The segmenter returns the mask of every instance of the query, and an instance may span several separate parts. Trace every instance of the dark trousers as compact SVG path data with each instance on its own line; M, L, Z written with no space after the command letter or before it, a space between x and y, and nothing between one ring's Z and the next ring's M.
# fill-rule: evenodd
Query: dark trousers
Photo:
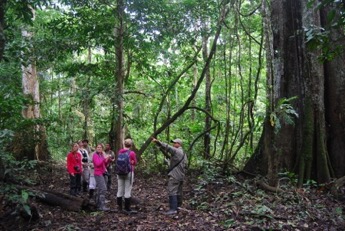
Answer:
M78 174L74 174L74 175L73 177L70 173L69 177L70 175L70 187L71 193L76 193L78 189L79 191L81 187L81 175L80 173Z
M110 189L111 185L112 175L111 177L112 173L112 168L108 167L107 170L107 175L105 179L108 191Z

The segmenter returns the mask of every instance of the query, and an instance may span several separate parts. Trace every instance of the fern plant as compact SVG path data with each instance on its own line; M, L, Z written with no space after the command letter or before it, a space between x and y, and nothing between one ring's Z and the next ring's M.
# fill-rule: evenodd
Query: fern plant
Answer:
M281 128L283 123L290 125L294 125L294 118L298 118L299 116L295 109L293 107L291 103L294 100L298 97L296 96L289 98L282 98L278 100L276 108L270 115L270 123L273 128L274 126L274 131L276 135L279 132Z

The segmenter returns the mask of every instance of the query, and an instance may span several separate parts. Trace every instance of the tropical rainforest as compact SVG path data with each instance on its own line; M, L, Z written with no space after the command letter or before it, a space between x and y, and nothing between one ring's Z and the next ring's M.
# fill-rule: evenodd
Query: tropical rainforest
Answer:
M345 226L345 100L345 35L345 0L47 0L1 0L0 6L0 226L3 230L343 230ZM109 143L115 153L122 148L125 138L131 138L138 162L133 190L133 203L139 214L126 215L116 211L116 178L114 173L112 188L107 191L107 202L112 209L108 212L97 211L85 195L74 197L68 195L69 179L66 169L66 157L73 143L86 138L93 149L98 143ZM177 137L183 141L183 149L188 158L188 169L184 187L185 200L177 215L167 216L161 213L167 208L166 176L167 168L164 157L152 142L152 137L168 143Z

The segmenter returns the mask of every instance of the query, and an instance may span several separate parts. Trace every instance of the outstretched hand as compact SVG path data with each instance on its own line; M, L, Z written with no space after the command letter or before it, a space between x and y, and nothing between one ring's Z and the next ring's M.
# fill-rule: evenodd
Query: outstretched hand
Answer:
M156 138L152 137L151 136L152 142L157 142L158 140Z

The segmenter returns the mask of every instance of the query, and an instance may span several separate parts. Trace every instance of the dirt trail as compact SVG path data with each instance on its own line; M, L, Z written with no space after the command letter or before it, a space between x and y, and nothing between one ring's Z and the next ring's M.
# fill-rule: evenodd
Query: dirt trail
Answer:
M214 221L205 221L203 213L192 209L188 206L188 202L184 202L184 205L176 216L167 216L162 213L168 209L168 199L166 189L166 176L158 176L146 178L140 175L140 172L136 172L134 185L132 192L132 196L139 200L138 204L132 205L132 208L137 210L138 214L128 215L124 214L117 211L116 200L116 177L112 177L112 186L106 197L107 202L107 206L111 208L110 212L91 211L71 212L60 209L62 208L45 205L40 203L36 204L41 214L41 218L39 222L28 225L28 230L125 230L225 230L221 228L214 228L219 225ZM45 187L39 186L47 189L46 185L50 190L68 193L69 187L68 177L62 166L52 173L51 177L42 180L46 182ZM188 179L184 188L187 199L192 190L191 186ZM86 198L88 193L80 195Z

